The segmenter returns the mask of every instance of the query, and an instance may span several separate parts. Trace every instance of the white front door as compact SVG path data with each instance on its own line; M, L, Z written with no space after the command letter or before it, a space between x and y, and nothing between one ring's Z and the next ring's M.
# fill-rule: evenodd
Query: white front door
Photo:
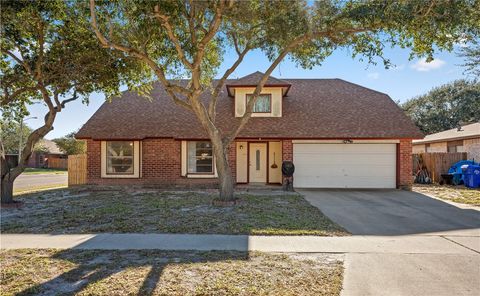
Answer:
M249 183L267 183L267 143L250 143L249 148Z

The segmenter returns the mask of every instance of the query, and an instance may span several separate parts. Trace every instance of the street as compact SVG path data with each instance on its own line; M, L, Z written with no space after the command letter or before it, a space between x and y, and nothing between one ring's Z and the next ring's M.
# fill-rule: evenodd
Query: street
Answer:
M14 191L21 191L38 188L54 187L58 186L67 185L68 179L68 174L33 174L32 175L24 174L20 175L14 182Z

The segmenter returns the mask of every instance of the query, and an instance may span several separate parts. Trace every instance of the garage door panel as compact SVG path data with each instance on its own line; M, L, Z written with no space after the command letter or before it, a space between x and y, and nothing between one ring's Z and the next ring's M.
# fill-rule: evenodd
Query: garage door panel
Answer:
M310 163L315 165L328 166L337 166L340 164L343 166L349 165L358 166L366 166L368 167L376 165L381 165L390 166L392 161L392 155L380 155L368 156L364 154L351 155L351 156L343 154L318 155L312 154L308 155L302 154L300 155L296 155L295 159L298 164L298 162L302 163L305 162ZM375 163L370 162L372 157L375 157Z
M303 188L395 188L396 184L396 144L294 144L294 163L296 167L294 178L294 183L296 187Z

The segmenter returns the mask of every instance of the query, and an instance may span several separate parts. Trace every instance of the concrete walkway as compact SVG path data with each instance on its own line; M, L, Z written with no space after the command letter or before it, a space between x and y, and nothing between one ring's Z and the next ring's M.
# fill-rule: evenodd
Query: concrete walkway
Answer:
M171 250L224 250L278 252L339 253L378 253L417 254L461 254L480 255L479 237L459 236L422 236L418 235L400 236L357 236L335 237L297 236L259 236L237 235L200 235L178 234L91 234L69 235L19 234L1 234L0 239L0 248L5 249L32 248L57 248L94 249L148 249Z

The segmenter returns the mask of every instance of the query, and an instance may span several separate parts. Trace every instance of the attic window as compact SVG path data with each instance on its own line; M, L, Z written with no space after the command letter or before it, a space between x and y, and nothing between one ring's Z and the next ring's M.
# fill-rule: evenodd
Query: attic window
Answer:
M263 94L259 95L256 101L253 109L253 113L271 113L271 95L269 94ZM251 99L253 98L253 94L248 94L247 97L247 103Z

